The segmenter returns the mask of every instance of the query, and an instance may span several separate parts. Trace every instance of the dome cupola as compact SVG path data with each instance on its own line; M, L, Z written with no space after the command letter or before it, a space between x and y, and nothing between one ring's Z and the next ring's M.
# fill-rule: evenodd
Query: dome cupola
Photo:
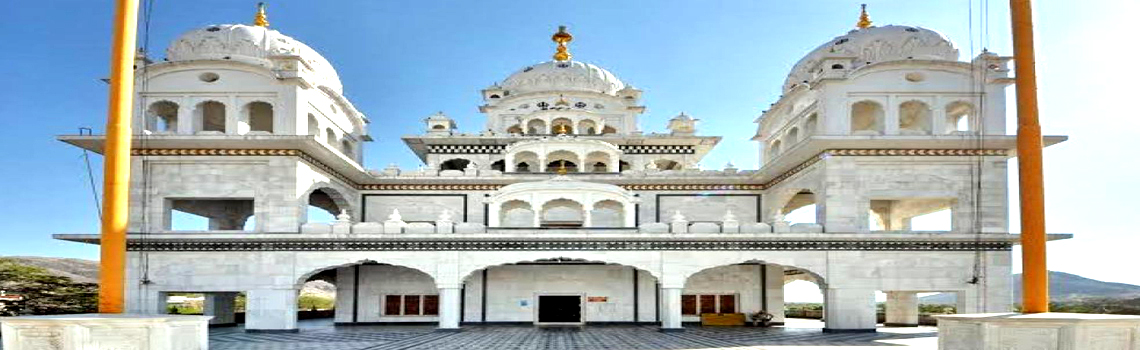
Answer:
M296 68L310 71L316 85L325 86L339 93L342 93L342 86L337 73L330 63L316 51L305 44L268 27L263 5L259 5L259 10L253 25L235 24L212 25L192 30L181 35L170 44L167 50L167 60L173 62L203 60L235 61L276 69L292 70ZM292 64L290 58L300 60L304 67L286 67L282 65Z
M820 69L826 69L830 67L818 67L823 61L831 59L843 59L850 62L848 67L841 68L849 70L880 62L914 59L921 60L935 60L958 61L959 52L954 43L937 31L920 27L897 25L873 26L864 8L856 28L819 46L796 63L787 77L783 88L785 93L797 85L811 80Z

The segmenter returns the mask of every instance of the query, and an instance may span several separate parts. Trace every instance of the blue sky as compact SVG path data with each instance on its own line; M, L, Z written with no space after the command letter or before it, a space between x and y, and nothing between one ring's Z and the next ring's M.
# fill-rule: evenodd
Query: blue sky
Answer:
M779 88L789 68L810 49L852 28L858 14L858 1L506 1L281 1L268 4L271 26L310 45L330 60L340 73L348 97L373 120L371 131L377 141L366 146L367 167L381 168L394 161L407 169L419 164L397 137L422 131L421 118L440 110L457 119L462 130L481 129L479 90L532 63L547 60L554 49L548 37L558 25L568 25L576 40L570 45L575 59L598 64L645 91L645 104L649 108L640 125L646 131L662 131L667 119L683 111L700 119L701 134L724 136L724 140L702 165L716 169L731 160L744 169L757 167L753 119L780 95ZM1042 124L1046 134L1070 134L1070 141L1046 150L1047 211L1049 232L1076 233L1077 239L1050 244L1050 268L1106 280L1140 284L1140 276L1129 268L1140 240L1130 231L1140 189L1132 182L1140 166L1128 152L1137 145L1133 134L1140 122L1129 91L1138 74L1130 61L1135 47L1131 22L1140 5L1134 0L1095 0L1079 2L1038 1L1036 11ZM7 19L0 22L0 62L5 80L0 97L0 158L0 183L6 196L0 215L0 255L36 255L97 258L95 246L51 240L50 233L96 233L97 222L80 150L54 140L54 135L74 133L81 125L103 130L107 86L98 80L106 76L112 2L108 0L55 0L51 1L5 1L0 6ZM918 25L942 31L959 44L964 60L984 46L1001 54L1011 54L1007 2L883 0L867 1L875 24ZM181 32L211 24L251 22L255 1L213 0L156 0L147 41L152 56L161 59L166 45ZM983 7L989 8L988 22L981 17ZM1017 230L1015 206L1011 225Z

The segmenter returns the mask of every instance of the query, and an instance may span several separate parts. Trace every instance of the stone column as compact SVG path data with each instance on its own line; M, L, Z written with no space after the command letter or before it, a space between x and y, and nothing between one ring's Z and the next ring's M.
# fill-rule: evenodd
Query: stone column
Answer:
M439 299L439 312L438 319L439 321L438 330L443 331L460 331L460 313L461 315L460 289L458 285L438 285Z
M227 292L222 292L218 293L204 293L204 304L203 311L204 315L214 317L208 322L212 326L231 326L236 324L234 309L237 293Z
M895 291L888 291L887 294L885 313L886 312L885 326L900 327L913 327L918 326L918 320L919 316L917 292Z
M841 288L826 288L825 312L826 316L824 332L874 332L877 324L877 314L873 289Z
M682 325L681 298L683 288L680 286L662 286L661 291L661 326L660 331L665 332L679 332L683 331Z
M189 101L182 101L185 103L179 105L177 112L177 118L176 133L181 134L194 134L194 117L192 107L184 104Z
M247 332L297 332L297 306L298 290L290 289L255 289L247 292L246 320L245 327Z
M899 135L899 109L895 101L896 99L891 96L887 96L883 102L884 116L884 135Z
M587 206L589 207L584 207L583 216L583 227L587 228L592 227L594 226L592 222L592 213L593 207L591 206Z
M238 108L236 96L231 95L228 99L228 103L225 103L224 109L225 111L225 134L238 134L239 108ZM337 145L329 145L334 147Z
M766 298L767 312L774 315L770 322L774 324L783 324L785 320L784 295L784 266L775 264L765 264L761 267L766 269L765 275L766 279L764 283L767 287L764 296Z

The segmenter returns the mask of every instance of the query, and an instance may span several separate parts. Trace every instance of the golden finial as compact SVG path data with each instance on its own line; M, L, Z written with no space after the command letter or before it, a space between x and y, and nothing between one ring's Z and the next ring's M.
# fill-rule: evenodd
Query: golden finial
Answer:
M559 99L560 100L556 101L555 106L568 106L569 104L569 102L565 99L563 95L560 95Z
M573 40L572 35L566 31L566 26L559 26L559 31L552 36L552 40L558 44L556 52L552 57L557 61L566 61L570 60L572 56L568 51L567 44Z
M857 22L856 27L860 29L865 29L870 27L874 24L870 19L868 14L866 10L867 5L862 3L861 8L861 13L859 17L859 21Z
M262 2L258 2L258 9L254 19L254 26L267 27L269 26L265 9L265 4Z
M559 134L567 134L569 133L569 129L567 125L565 124L560 124L556 130L556 133Z

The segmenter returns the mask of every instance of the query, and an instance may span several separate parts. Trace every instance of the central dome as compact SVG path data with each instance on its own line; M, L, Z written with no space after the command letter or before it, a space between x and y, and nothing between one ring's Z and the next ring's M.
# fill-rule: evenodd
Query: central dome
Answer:
M789 74L784 85L785 93L796 85L811 79L812 75L811 71L822 59L832 57L846 57L855 58L851 69L879 62L914 59L958 61L959 51L950 40L940 33L926 28L895 25L880 26L853 30L848 33L821 45L797 62Z
M210 25L184 33L172 42L167 50L167 60L172 61L213 60L236 61L275 69L272 58L294 56L298 57L313 71L318 85L326 86L340 93L343 89L338 74L327 60L313 49L301 42L274 30L262 26L235 24Z
M501 87L513 95L533 92L554 91L577 91L601 93L615 95L617 91L621 90L626 86L617 77L608 71L595 65L576 61L548 61L523 68L503 81Z

